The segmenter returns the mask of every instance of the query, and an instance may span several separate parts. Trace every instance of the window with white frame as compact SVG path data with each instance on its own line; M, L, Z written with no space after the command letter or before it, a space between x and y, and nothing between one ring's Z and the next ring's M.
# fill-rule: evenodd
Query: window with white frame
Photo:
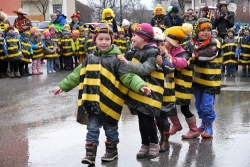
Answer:
M61 12L62 10L62 4L53 4L53 13L56 13L56 11L58 8Z
M206 5L207 1L205 0L200 0L201 4L204 4L205 3Z

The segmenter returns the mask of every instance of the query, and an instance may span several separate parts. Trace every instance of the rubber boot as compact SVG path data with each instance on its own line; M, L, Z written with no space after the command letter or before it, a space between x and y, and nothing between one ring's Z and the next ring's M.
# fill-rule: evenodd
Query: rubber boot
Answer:
M174 135L177 131L181 131L182 130L182 126L181 125L178 117L169 117L169 118L171 121L173 125L172 126L169 132L170 135Z
M184 139L188 139L195 138L199 136L200 136L200 134L199 130L196 125L196 117L194 116L190 118L186 118L186 121L189 127L189 132L186 134L182 135L183 140Z
M97 145L96 145L91 142L87 142L85 146L86 150L86 157L82 159L81 163L82 162L84 164L88 164L92 165L95 164L96 153L97 149Z
M205 127L206 125L204 132L200 135L204 138L211 138L213 134L212 123L205 123Z
M117 144L110 142L106 141L105 143L106 147L106 152L102 158L100 159L103 161L108 162L112 161L118 157L117 146Z
M201 132L202 134L205 129L205 122L203 121L202 120L201 124L198 129L201 135Z
M157 126L160 133L160 151L158 152L163 152L167 150L169 150L169 144L168 140L169 138L169 134L170 124L164 125L166 124L158 123Z

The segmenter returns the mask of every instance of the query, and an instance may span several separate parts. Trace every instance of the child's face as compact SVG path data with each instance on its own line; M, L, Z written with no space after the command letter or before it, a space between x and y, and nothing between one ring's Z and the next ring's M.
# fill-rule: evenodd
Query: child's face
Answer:
M211 38L211 29L207 28L203 29L198 33L198 35L199 39L202 40L206 40L210 38Z
M144 40L139 36L135 34L134 33L132 38L133 39L131 39L133 43L135 48L142 48L144 45Z
M3 37L3 35L4 34L0 33L0 37Z
M55 30L51 30L50 33L51 35L55 35Z
M160 50L162 55L164 53L166 49L165 44L165 42L159 42L158 44L157 42L157 46Z
M37 30L36 33L35 31L33 35L37 37L39 34L39 32Z
M165 44L165 48L168 50L170 50L170 49L172 46L172 44L168 41L166 40Z
M80 35L85 35L86 34L85 31L80 31Z
M69 38L69 36L70 35L66 34L65 33L64 38Z
M111 15L110 13L106 13L106 15L104 15L108 18L112 16Z
M201 11L202 16L205 17L206 17L206 12L205 11Z
M14 34L14 30L12 29L11 29L7 32L10 34Z
M128 25L127 25L123 27L125 31L128 31L129 27Z
M50 39L50 36L46 36L45 40L46 39Z
M243 32L245 36L249 36L249 30L245 29L244 30Z
M228 32L228 34L227 34L229 38L233 38L233 34L234 35L232 32Z
M212 38L217 38L217 34L212 33Z
M96 45L99 50L104 51L108 49L111 45L111 38L110 34L106 33L99 33L96 38L96 42L95 40Z
M120 38L124 38L124 34L123 33L119 33L118 36Z

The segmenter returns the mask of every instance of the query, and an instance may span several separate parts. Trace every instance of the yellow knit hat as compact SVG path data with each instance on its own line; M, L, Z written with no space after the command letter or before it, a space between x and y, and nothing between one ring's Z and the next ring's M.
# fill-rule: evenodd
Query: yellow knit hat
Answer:
M193 29L193 26L192 25L188 23L185 23L181 26L174 26L170 28L169 28L164 31L165 39L170 42L173 46L177 46L176 47L180 45L182 40L183 40L185 36L191 33Z
M158 4L155 8L154 11L155 16L156 14L156 12L159 8L162 12L160 13L164 15L165 13L165 12L162 6L160 5L162 4Z

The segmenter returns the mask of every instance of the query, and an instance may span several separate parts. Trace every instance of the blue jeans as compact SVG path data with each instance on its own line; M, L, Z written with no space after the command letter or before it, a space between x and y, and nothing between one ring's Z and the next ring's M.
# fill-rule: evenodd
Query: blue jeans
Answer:
M51 72L50 71L52 72L54 69L54 60L52 57L51 59L47 59L47 72Z
M103 117L100 115L93 114L89 114L88 119L87 129L88 131L86 135L86 142L91 142L97 145L99 145L99 142L100 128L103 126L107 140L108 141L117 144L119 143L118 132L118 125L112 124L105 122L104 121Z
M231 65L226 65L226 74L230 74L231 75L236 73L236 66L233 64L229 64Z
M202 119L202 121L207 123L211 123L215 120L216 116L216 114L214 110L215 96L214 94L210 94L202 91L196 88L194 88L195 104L196 109L200 119Z

